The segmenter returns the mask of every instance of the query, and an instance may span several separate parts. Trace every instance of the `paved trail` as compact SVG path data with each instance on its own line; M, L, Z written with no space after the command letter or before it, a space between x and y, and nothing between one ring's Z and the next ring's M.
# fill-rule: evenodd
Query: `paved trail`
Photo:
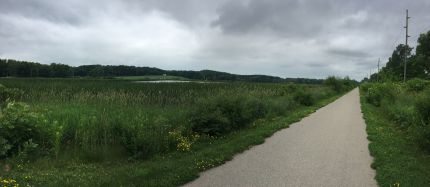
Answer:
M184 186L247 186L316 186L339 187L353 186L368 187L377 186L374 177L375 173L370 167L372 160L367 148L368 144L364 121L361 114L358 89L354 90L332 103L320 109L316 112L287 128L276 133L263 144L256 146L245 152L234 157L234 159L219 167L201 173L199 178Z

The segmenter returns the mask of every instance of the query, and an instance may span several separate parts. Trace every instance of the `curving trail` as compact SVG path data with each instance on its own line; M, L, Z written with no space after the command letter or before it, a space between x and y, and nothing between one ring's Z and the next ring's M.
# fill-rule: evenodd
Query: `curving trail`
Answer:
M372 187L377 185L374 179L375 173L370 167L373 158L369 155L367 135L365 131L365 124L361 113L358 90L357 88L344 96L291 126L276 133L271 137L266 139L265 143L254 147L244 153L237 155L230 161L225 164L201 173L199 178L184 186L217 186L221 187L234 186L323 186L331 187L344 186Z

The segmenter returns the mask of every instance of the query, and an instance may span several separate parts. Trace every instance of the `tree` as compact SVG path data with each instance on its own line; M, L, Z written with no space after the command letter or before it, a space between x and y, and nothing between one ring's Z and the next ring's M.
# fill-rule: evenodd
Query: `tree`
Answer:
M67 65L63 64L51 63L50 68L51 66L51 76L56 77L68 77L73 76L73 71L71 67Z
M393 52L392 55L387 63L385 68L383 68L383 71L387 71L384 73L391 74L390 78L395 79L392 81L398 81L403 79L404 66L404 62L405 56L406 55L407 62L409 62L409 58L411 55L412 48L403 44L399 44Z
M95 77L99 77L106 76L105 71L105 70L104 66L103 66L100 65L92 69L89 73L90 76Z
M416 50L416 55L417 57L416 62L419 66L419 67L423 68L424 72L424 74L429 80L430 76L430 31L426 32L428 33L421 34L419 38L418 39L418 44Z
M0 77L4 77L7 76L7 75L8 71L7 73L8 63L7 65L6 60L0 59Z

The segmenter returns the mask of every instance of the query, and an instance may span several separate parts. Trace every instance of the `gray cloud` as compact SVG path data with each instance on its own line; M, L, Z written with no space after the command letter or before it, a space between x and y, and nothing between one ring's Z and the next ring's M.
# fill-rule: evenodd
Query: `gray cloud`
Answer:
M377 59L387 60L395 46L403 41L404 8L409 8L412 19L410 25L411 45L415 45L419 34L430 29L430 0L420 0L395 2L388 0L369 1L339 0L229 0L212 1L192 0L175 1L167 0L61 0L57 1L45 0L1 0L0 6L0 58L13 58L22 60L39 61L43 63L58 62L74 65L89 64L124 64L146 66L154 66L167 69L211 69L246 74L267 74L288 77L306 77L323 78L329 75L350 76L359 80L368 73L370 68L375 69Z
M289 37L307 37L318 34L325 31L324 26L334 12L334 7L329 3L321 1L304 1L296 0L286 1L264 0L262 1L250 1L248 2L232 1L224 5L218 9L219 14L219 18L212 23L212 26L221 28L224 33L241 34L248 33L263 32L271 34L278 34Z
M330 54L338 55L346 57L350 57L361 58L367 57L371 56L367 53L362 51L357 51L345 49L337 48L331 48L333 49L329 49L326 51Z
M90 13L90 9L83 4L78 3L80 2L66 1L60 1L38 0L2 0L1 3L0 10L3 14L15 16L20 17L29 17L39 19L43 19L54 22L62 23L75 24L79 24L86 19L84 17L88 17Z

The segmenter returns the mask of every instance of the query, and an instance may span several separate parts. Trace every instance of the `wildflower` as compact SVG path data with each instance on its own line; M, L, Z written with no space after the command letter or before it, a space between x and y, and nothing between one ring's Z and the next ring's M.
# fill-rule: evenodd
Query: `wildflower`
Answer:
M2 179L0 176L0 186L5 187L19 187L19 185L16 180L12 179Z
M168 132L169 136L175 139L177 143L177 145L176 147L178 151L190 151L193 143L200 137L198 134L191 135L191 137L185 137L181 135L181 133L176 130L174 131L172 131Z

